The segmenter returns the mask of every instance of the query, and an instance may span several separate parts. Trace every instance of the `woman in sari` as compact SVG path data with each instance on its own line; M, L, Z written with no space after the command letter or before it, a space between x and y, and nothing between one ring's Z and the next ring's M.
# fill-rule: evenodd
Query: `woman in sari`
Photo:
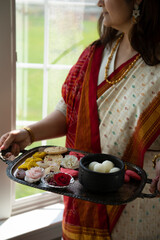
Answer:
M159 0L149 1L151 0L98 0L98 6L102 8L102 14L99 20L99 25L100 39L91 44L81 55L77 63L72 67L62 88L62 98L58 104L54 112L41 121L31 125L24 129L12 131L3 135L0 140L0 145L1 149L6 149L11 145L13 154L18 154L20 149L24 149L28 145L35 141L66 135L66 146L72 148L94 153L106 153L114 155L120 158L124 161L130 162L144 168L149 177L153 179L150 187L150 191L160 190L160 163L159 158L155 158L154 164L155 170L152 166L152 159L160 148L160 55L160 36L159 32L160 20L160 4ZM137 199L125 206L106 206L68 197L64 197L64 202L65 206L62 226L63 230L63 237L65 240L74 239L95 240L110 239L117 240L122 239L135 240L160 239L160 227L159 223L160 207L160 203L159 198L153 199Z

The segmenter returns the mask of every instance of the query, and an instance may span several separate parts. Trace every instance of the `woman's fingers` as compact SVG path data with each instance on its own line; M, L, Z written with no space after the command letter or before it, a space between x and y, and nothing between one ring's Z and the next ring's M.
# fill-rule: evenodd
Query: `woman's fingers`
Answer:
M156 189L157 183L154 178L152 181L149 189L152 194L154 193Z
M6 149L4 144L9 135L9 133L7 133L3 135L0 139L0 146L1 150L5 150Z
M30 137L27 131L22 129L20 130L14 130L3 135L0 139L0 150L5 150L9 152L11 154L15 156L17 156L20 152L22 150L27 146L31 144L30 141Z
M11 145L11 150L9 150L13 153L11 154L18 155L20 151L23 146L20 145L22 145L27 146L26 139L27 139L27 135L26 131L19 130L15 130L13 131L12 131L3 135L0 139L0 148L1 150L5 150L9 148Z
M20 152L20 146L18 144L14 143L13 142L11 149L12 154L15 156L17 156Z
M1 139L2 139L1 142L1 147L0 145L1 149L1 150L5 150L11 146L15 139L16 138L17 130L13 131L11 131L11 132L4 135L3 135Z
M152 182L150 186L150 189L149 189L151 193L155 193L156 190L160 191L160 187L159 189L160 185L160 179L158 175L156 178L152 179Z
M157 189L160 193L160 177L159 180L157 184Z
M157 189L160 193L160 163L159 159L157 159L156 164L156 169L157 183Z

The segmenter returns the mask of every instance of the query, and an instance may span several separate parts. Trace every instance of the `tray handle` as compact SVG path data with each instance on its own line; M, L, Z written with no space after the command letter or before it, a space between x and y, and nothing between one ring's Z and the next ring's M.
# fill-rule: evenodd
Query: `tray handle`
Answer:
M150 194L143 193L141 192L138 197L143 198L153 198L158 197L159 194L160 196L160 192L157 190L154 192L156 193ZM151 184L152 180L153 179L147 179L146 183Z
M11 165L13 163L11 162L13 161L4 159L2 155L0 153L0 159L5 163L8 165Z
M8 165L12 165L13 163L13 161L6 159L3 157L7 152L10 152L10 146L8 149L4 150L3 149L0 153L0 159L5 163ZM25 153L28 151L26 150L21 150L20 153Z

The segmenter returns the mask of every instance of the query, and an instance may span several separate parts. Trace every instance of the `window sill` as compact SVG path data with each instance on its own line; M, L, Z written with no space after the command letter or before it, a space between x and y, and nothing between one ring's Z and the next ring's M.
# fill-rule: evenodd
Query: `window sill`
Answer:
M62 235L61 222L62 224L63 211L64 207L63 203L58 203L53 205L52 205L42 208L34 210L14 216L13 216L6 220L0 221L0 232L1 240L9 239L13 239L20 240L20 239L27 240L36 240L43 239L47 240L60 238Z

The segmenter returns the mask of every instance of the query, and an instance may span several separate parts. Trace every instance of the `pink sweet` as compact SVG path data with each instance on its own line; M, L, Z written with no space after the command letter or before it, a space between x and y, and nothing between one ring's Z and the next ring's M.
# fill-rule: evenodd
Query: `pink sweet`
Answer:
M33 167L35 168L31 168L31 169L26 171L25 181L32 183L35 182L39 181L40 179L43 175L44 170L42 168L38 167Z
M125 173L124 179L125 183L128 183L130 180L130 176Z
M129 176L131 178L135 178L133 179L137 180L141 181L141 176L139 175L134 171L128 169L128 170L125 171L125 174Z

